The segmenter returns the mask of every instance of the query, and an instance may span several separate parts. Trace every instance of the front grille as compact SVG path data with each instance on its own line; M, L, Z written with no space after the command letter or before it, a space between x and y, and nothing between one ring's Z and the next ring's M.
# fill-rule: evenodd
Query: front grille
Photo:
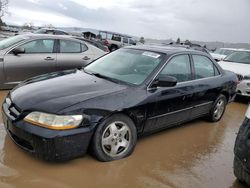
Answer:
M4 104L3 102L3 107L8 116L13 120L15 120L20 116L21 112L15 105L14 102L13 104L11 100L8 96L5 100Z
M238 80L241 81L243 80L243 76L239 74L237 74Z

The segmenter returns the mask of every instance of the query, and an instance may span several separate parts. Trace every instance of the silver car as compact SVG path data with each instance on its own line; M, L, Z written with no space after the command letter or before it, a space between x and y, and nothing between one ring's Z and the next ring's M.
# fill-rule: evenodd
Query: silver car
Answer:
M28 78L47 73L63 70L76 68L80 68L98 58L106 53L92 45L68 36L63 36L36 34L28 34L24 35L20 35L8 38L4 40L0 41L0 89L8 89L13 87L22 81Z

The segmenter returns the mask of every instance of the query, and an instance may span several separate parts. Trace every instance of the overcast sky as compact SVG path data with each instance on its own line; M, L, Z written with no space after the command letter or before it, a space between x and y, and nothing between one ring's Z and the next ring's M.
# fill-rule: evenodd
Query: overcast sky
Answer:
M10 0L8 11L11 13L2 19L7 22L22 25L26 22L32 22L37 25L51 24L55 26L63 26L84 27L97 29L108 30L139 36L143 36L147 38L164 39L171 38L175 40L179 37L184 40L186 39L208 41L241 42L246 42L250 43L250 0Z

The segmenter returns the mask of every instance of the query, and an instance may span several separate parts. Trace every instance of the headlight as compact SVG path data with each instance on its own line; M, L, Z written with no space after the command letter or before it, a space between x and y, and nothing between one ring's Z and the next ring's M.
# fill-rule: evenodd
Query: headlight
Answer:
M83 118L83 116L81 115L56 115L39 112L31 112L31 113L27 115L23 120L32 124L47 128L52 129L58 130L71 129L77 127L81 122Z

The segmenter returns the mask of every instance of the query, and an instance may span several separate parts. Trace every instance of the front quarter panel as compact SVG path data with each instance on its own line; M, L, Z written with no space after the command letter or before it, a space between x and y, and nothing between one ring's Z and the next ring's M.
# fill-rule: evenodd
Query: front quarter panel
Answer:
M129 116L134 122L136 126L139 133L142 131L144 122L146 117L146 111L148 102L147 99L148 99L146 90L140 89L134 89L130 88L122 92L118 92L111 94L105 95L95 98L79 103L75 105L62 110L57 113L61 114L76 113L80 113L85 115L85 120L86 120L83 124L87 125L91 125L98 124L99 122L115 113L123 113Z

